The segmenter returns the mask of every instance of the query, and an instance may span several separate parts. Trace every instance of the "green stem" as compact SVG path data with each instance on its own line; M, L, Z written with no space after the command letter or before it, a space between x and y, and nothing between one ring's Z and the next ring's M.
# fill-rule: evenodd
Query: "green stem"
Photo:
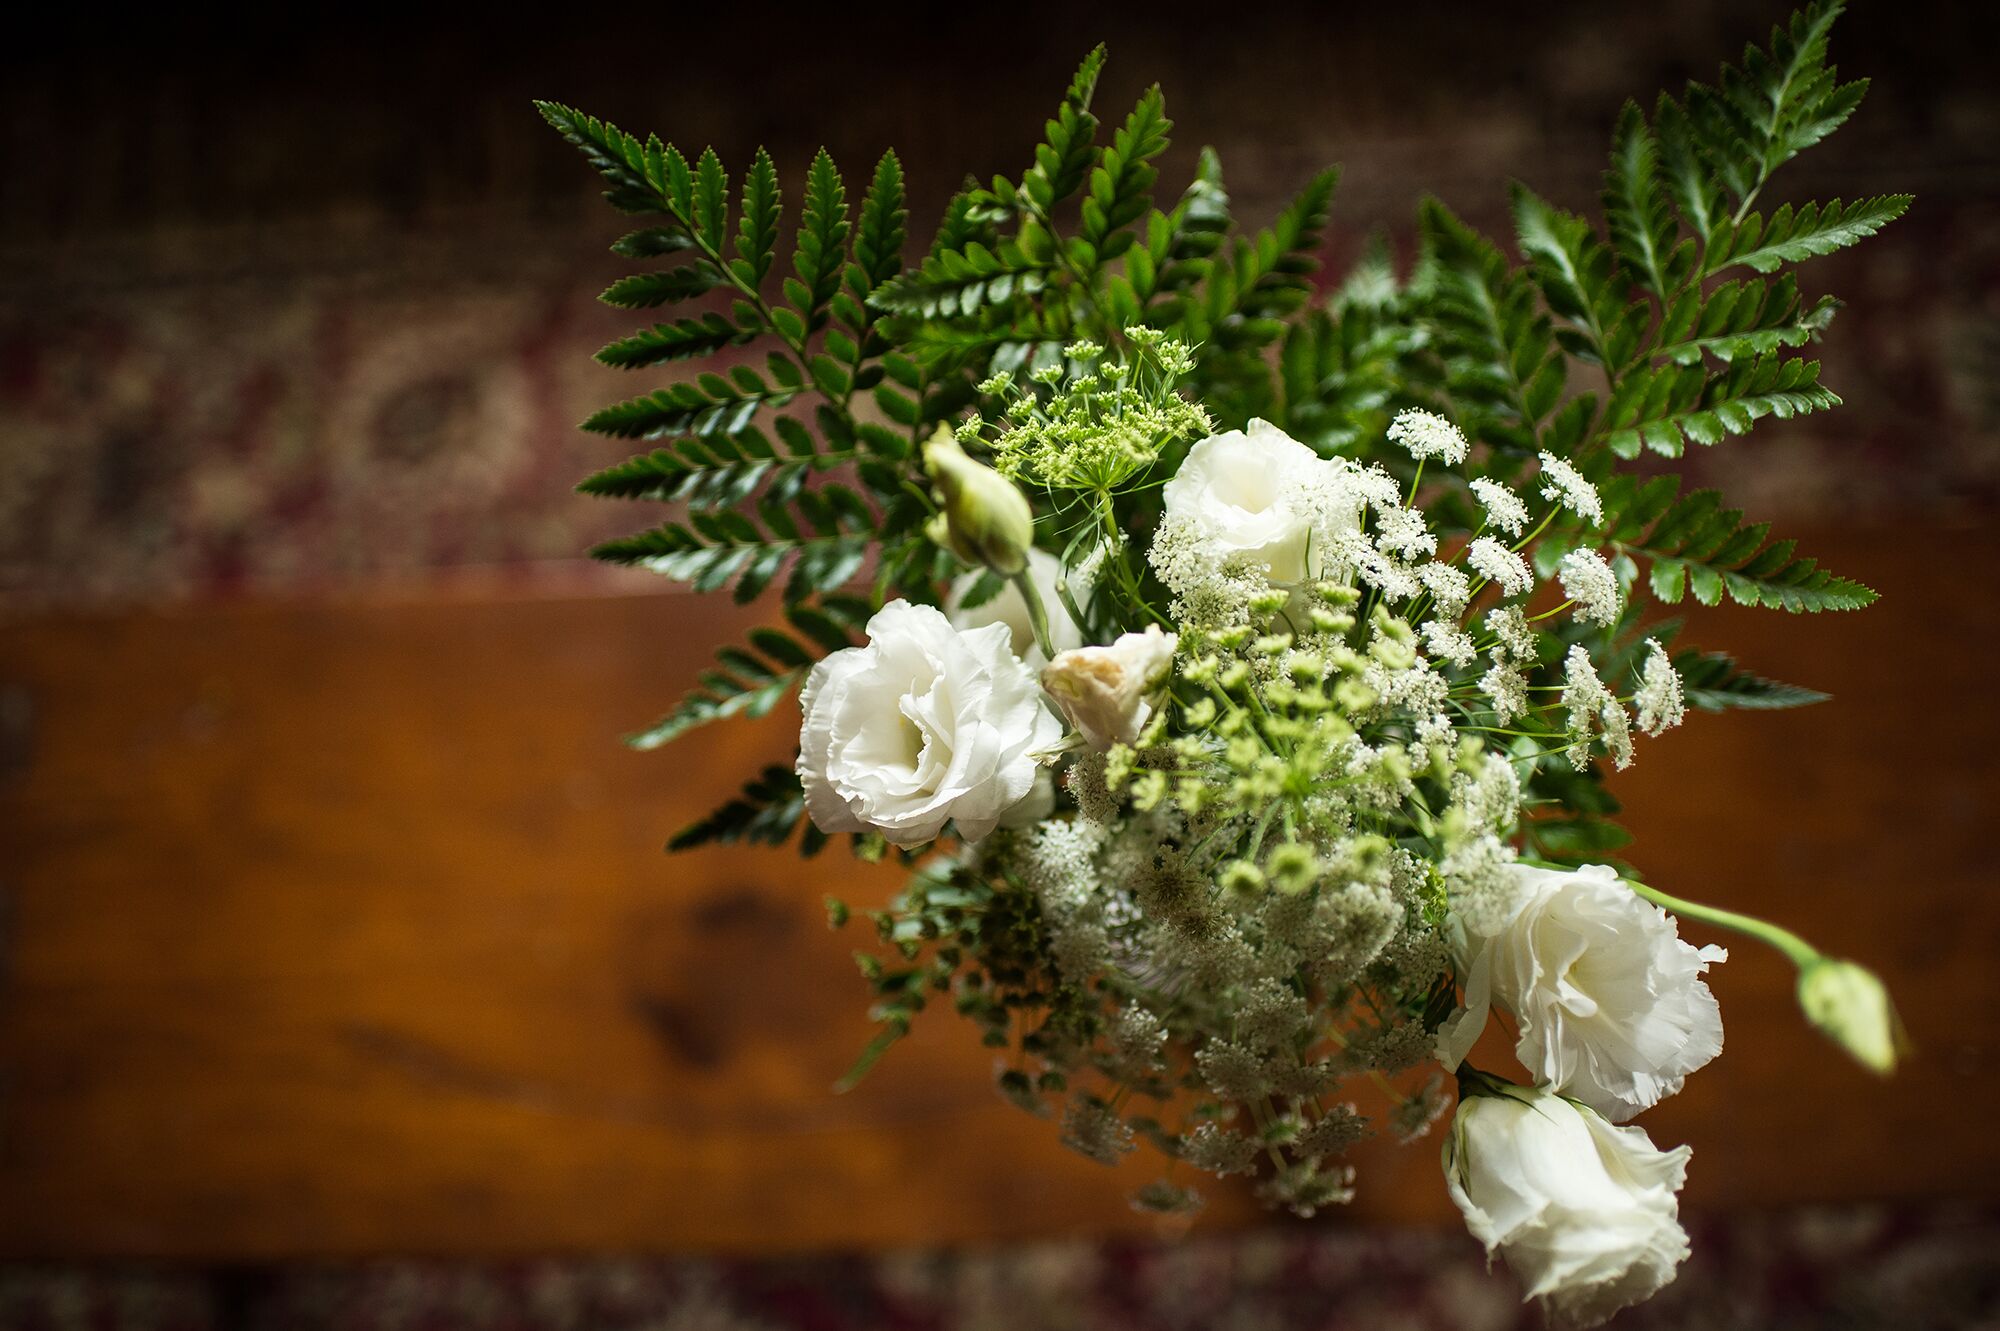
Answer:
M1045 610L1039 593L1025 569L1010 578L1019 591L1026 605L1036 640L1045 658L1052 661L1056 655Z
M1797 966L1802 968L1821 958L1819 951L1799 936L1775 924L1750 916L1677 898L1640 883L1632 882L1630 886L1640 896L1680 915L1753 937L1779 951Z

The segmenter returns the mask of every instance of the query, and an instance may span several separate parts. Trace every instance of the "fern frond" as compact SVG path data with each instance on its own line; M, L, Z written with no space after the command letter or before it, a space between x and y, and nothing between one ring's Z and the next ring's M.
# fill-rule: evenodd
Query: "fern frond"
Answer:
M1704 267L1711 274L1736 264L1769 274L1784 264L1831 253L1873 235L1906 212L1913 198L1909 195L1888 195L1856 201L1844 206L1838 198L1825 205L1806 203L1795 212L1789 204L1781 205L1766 224L1760 214L1750 213L1740 223L1723 225L1712 235Z
M801 684L810 667L825 654L855 644L872 609L867 602L856 598L828 597L818 606L802 605L787 608L790 632L766 626L750 630L746 646L727 646L717 651L717 666L703 673L697 686L684 695L668 714L646 729L627 737L627 745L643 750L659 747L698 727L732 716L758 717L768 713Z
M1635 458L1645 447L1670 458L1682 455L1685 441L1711 446L1728 436L1744 434L1757 420L1769 415L1784 419L1837 405L1841 399L1818 383L1819 362L1768 355L1738 358L1711 376L1698 364L1633 370L1622 376L1607 406L1604 422L1607 446L1619 457Z
M1702 711L1717 712L1734 709L1773 710L1811 705L1828 700L1829 694L1800 686L1769 679L1741 669L1730 655L1687 649L1673 654L1672 662L1683 683L1686 704Z
M803 791L795 771L773 765L743 787L741 793L699 821L680 830L668 841L667 850L678 851L710 844L748 843L774 846L783 844L803 825L799 851L807 857L817 853L829 839L806 819Z
M1666 475L1641 485L1622 475L1603 487L1610 539L1620 552L1650 563L1649 587L1660 602L1676 605L1690 592L1701 605L1718 605L1725 592L1738 604L1804 612L1859 609L1878 599L1874 590L1820 568L1814 559L1795 556L1796 541L1769 539L1769 523L1743 525L1741 511L1722 508L1719 491L1701 490L1679 495L1680 478Z

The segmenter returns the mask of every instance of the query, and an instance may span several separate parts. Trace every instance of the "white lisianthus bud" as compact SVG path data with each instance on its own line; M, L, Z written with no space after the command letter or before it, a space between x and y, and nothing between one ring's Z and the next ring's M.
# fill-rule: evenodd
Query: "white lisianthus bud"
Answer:
M1515 863L1505 867L1514 887L1509 911L1490 933L1479 933L1453 919L1453 949L1466 1005L1439 1029L1439 1060L1453 1068L1469 1053L1495 1004L1513 1013L1520 1027L1516 1055L1541 1082L1621 1122L1679 1090L1687 1075L1721 1053L1723 1034L1718 1005L1701 976L1708 964L1727 959L1723 948L1697 948L1679 939L1674 917L1629 889L1608 866L1587 866L1571 873Z
M1013 652L1031 665L1039 667L1048 663L1037 644L1031 613L1019 585L1011 580L1002 581L997 593L973 607L963 604L984 574L967 572L952 583L944 608L951 623L962 631L1002 622L1009 628ZM1027 577L1046 606L1053 647L1059 653L1082 645L1082 633L1056 596L1055 587L1066 571L1056 557L1037 548L1027 552Z
M1505 1259L1531 1297L1542 1301L1553 1327L1579 1328L1599 1325L1623 1308L1644 1300L1672 1281L1690 1247L1679 1221L1677 1192L1684 1182L1688 1147L1661 1152L1641 1128L1613 1126L1593 1111L1547 1090L1513 1086L1475 1074L1461 1079L1462 1099L1442 1153L1448 1189L1476 1239Z
M1798 980L1798 1000L1809 1021L1869 1070L1885 1077L1893 1072L1901 1054L1907 1052L1907 1038L1884 984L1870 971L1850 961L1821 957L1804 964Z
M800 694L803 717L797 766L812 822L828 833L873 831L900 847L934 840L950 820L967 842L985 837L1017 805L1034 794L1041 753L1061 739L1061 722L1045 705L1032 670L1012 653L1007 628L999 623L961 633L936 609L897 600L876 613L867 625L868 644L832 653L815 664Z
M1152 712L1145 696L1162 682L1170 669L1178 636L1162 633L1158 625L1149 625L1144 633L1126 633L1110 646L1091 646L1060 652L1042 672L1042 683L1068 720L1093 749L1104 750L1116 743L1134 743Z
M924 467L938 494L943 511L933 519L928 532L934 540L974 567L986 567L1010 578L1027 567L1027 554L1033 543L1033 512L1023 493L996 470L972 459L964 452L949 427L941 425L923 448Z

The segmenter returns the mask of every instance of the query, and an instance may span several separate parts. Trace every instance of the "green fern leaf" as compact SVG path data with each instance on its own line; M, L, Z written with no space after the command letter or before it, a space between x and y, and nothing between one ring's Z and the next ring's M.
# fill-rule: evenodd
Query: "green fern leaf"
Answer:
M727 243L727 214L728 176L713 148L705 148L695 168L689 217L696 235L711 250L720 253Z
M1729 436L1746 433L1755 421L1769 415L1784 419L1837 405L1841 399L1818 383L1819 362L1769 355L1735 360L1711 377L1697 364L1624 374L1607 406L1604 422L1608 447L1620 457L1635 458L1644 447L1668 457L1681 456L1685 441L1710 446Z
M644 368L679 360L709 355L726 347L751 340L754 334L740 329L720 315L709 314L697 319L683 319L670 324L659 324L607 345L595 354L599 363L615 368Z
M1741 669L1730 655L1688 649L1673 654L1673 665L1682 679L1686 704L1699 710L1713 712L1735 709L1774 710L1810 705L1826 701L1830 695L1811 689L1766 678Z
M695 299L715 289L723 279L705 260L691 264L625 277L614 282L598 297L603 303L622 309L647 309L668 303Z
M1554 408L1568 378L1568 367L1532 276L1511 266L1497 248L1434 199L1427 199L1420 210L1427 277L1427 321L1435 335L1447 390L1469 435L1489 439L1524 455L1540 449L1540 424Z
M1095 138L1099 121L1088 109L1105 60L1106 50L1101 44L1084 58L1055 117L1046 123L1044 142L1035 149L1035 164L1023 175L1019 189L1045 217L1080 190L1098 156Z
M818 853L828 839L806 819L803 791L795 771L773 765L743 787L741 794L700 820L677 832L668 843L668 851L680 851L710 844L748 843L774 846L784 844L800 828L800 852L807 856Z
M627 258L639 259L671 256L692 249L695 244L692 236L678 225L643 228L627 233L610 247L613 252Z
M694 383L680 383L604 408L584 420L581 429L622 438L658 438L674 434L734 435L745 429L760 408L785 406L795 395L796 390L760 383L751 388L707 373ZM754 379L754 374L739 366L739 370Z
M743 182L738 233L735 244L737 257L731 266L743 287L750 291L757 291L773 264L782 205L775 167L767 151L760 147Z
M1146 214L1151 205L1150 191L1158 175L1151 161L1167 149L1172 122L1165 116L1163 96L1157 84L1142 96L1090 173L1088 193L1081 205L1083 240L1093 248L1097 262L1107 262L1127 252L1136 237L1126 228Z
M855 645L873 607L858 598L830 597L821 606L801 605L786 609L790 632L766 626L750 630L747 647L725 646L717 652L718 666L703 673L698 684L655 724L626 738L628 745L641 750L659 747L698 727L732 716L764 716L801 684L810 667L825 654Z
M962 250L946 250L928 257L918 268L882 283L870 296L870 304L887 312L930 318L948 318L975 314L987 305L996 305L1036 294L1047 284L1048 263L1030 257L1016 244L1007 241L992 249L975 240L967 243Z
M900 272L906 220L904 179L900 162L895 153L886 151L878 164L861 209L859 230L854 249L854 259L866 284L850 282L857 298L866 300L868 293Z
M1720 227L1710 241L1705 268L1710 274L1735 265L1747 266L1760 273L1770 273L1787 263L1828 254L1876 234L1885 225L1903 215L1913 200L1910 195L1890 195L1861 200L1844 207L1839 198L1824 206L1810 202L1794 212L1789 204L1780 206L1767 225L1759 213L1750 213L1739 223Z
M1802 612L1859 609L1878 599L1873 590L1820 568L1815 559L1796 557L1794 540L1769 541L1769 524L1743 525L1741 511L1723 509L1718 491L1699 490L1676 498L1679 478L1661 477L1643 486L1623 475L1602 486L1611 540L1622 554L1650 562L1649 586L1657 600L1673 605L1691 593L1702 605L1717 605L1725 593L1738 604Z
M845 262L850 227L844 183L830 155L822 147L810 166L793 260L794 282L787 282L787 296L811 332L824 324L824 310L838 290Z
M1657 331L1658 344L1650 355L1682 365L1697 365L1706 355L1725 361L1769 355L1778 348L1801 346L1826 327L1839 303L1826 296L1809 308L1802 306L1795 280L1788 274L1771 283L1760 279L1722 282L1704 294L1699 286L1690 286L1670 305Z
M1575 324L1584 336L1570 348L1585 359L1616 368L1629 356L1632 337L1620 329L1633 326L1623 318L1627 310L1614 251L1602 244L1585 220L1552 207L1518 183L1513 190L1513 209L1519 244L1552 311Z
M1614 136L1613 163L1604 180L1603 205L1613 245L1626 268L1655 296L1665 301L1683 285L1694 265L1694 243L1681 240L1669 201L1660 183L1657 147L1638 104L1628 101L1619 116Z

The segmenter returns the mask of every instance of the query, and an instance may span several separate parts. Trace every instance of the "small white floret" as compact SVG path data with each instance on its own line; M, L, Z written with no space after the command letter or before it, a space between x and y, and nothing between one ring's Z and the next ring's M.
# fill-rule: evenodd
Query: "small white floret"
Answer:
M1490 526L1508 534L1518 536L1526 527L1529 515L1525 502L1506 486L1498 482L1483 478L1470 482L1470 488L1484 510Z
M1442 416L1420 409L1406 409L1396 416L1386 433L1389 441L1401 445L1414 459L1439 458L1447 465L1456 466L1464 460L1468 451L1468 441L1458 428Z
M1467 550L1467 561L1474 570L1500 587L1504 595L1510 598L1524 595L1533 589L1534 583L1532 571L1522 557L1492 537L1482 537L1472 542Z
M1564 555L1558 566L1558 577L1566 594L1575 604L1575 612L1578 618L1607 627L1615 623L1622 609L1622 592L1616 575L1603 558L1594 549L1575 549Z
M1540 455L1542 470L1542 497L1570 509L1592 524L1601 524L1603 520L1601 500L1595 487L1568 462L1544 450Z

